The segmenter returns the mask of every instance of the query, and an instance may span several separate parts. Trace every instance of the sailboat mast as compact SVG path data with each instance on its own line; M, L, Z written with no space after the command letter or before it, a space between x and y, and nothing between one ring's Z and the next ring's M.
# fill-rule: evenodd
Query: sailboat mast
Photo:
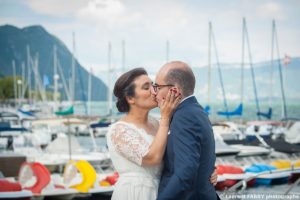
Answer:
M281 61L280 56L278 41L278 38L276 28L275 20L273 20L273 22L274 38L276 42L276 46L278 61L278 65L280 80L281 91L282 99L282 117L285 118L287 117L286 100L285 95L283 82L282 69Z
M92 114L91 113L91 98L92 84L92 68L90 68L90 71L88 79L88 115Z
M27 78L28 92L28 98L30 102L32 100L31 85L31 71L30 62L31 60L30 49L29 45L26 46L27 56L27 73L28 71L27 76L28 74ZM22 92L24 98L25 92L25 91ZM24 78L23 81L25 80Z
M122 72L124 73L126 70L126 61L125 63L126 59L125 61L126 56L125 41L126 40L122 40Z
M72 77L70 91L71 89L71 99L72 105L74 105L75 97L75 79L76 75L75 68L76 67L75 64L75 56L76 52L75 39L75 34L73 31L72 35L73 41L72 39L73 43L73 47L72 62Z
M13 75L13 83L14 97L14 104L15 106L17 102L16 101L17 95L16 80L16 71L15 60L12 61Z
M212 25L210 22L211 32L212 41L214 46L215 54L217 65L219 77L220 82L222 91L224 107L225 107L225 110L228 114L228 106L226 96L223 80L222 74L219 61L218 56L218 55L215 39L213 30ZM227 114L226 117L228 121L230 118Z
M270 75L270 86L269 91L270 89L269 102L269 106L270 108L272 104L273 94L273 75L274 59L274 44L275 40L274 42L275 36L274 38L275 34L275 22L276 21L272 20L272 34L271 41L272 39L271 44L271 58Z
M240 97L240 104L243 105L244 97L244 76L245 60L245 18L243 18L242 27L242 49L241 66L241 80ZM243 115L241 113L240 118L241 123L243 119Z
M42 83L41 77L40 76L38 67L39 65L39 53L36 53L36 56L33 62L33 68L35 80L36 95L36 99L38 99L38 94L42 95L41 96L41 100L44 102L46 102L47 101L46 92L44 87Z
M111 80L112 73L111 58L111 52L112 48L111 46L111 42L109 42L108 45L108 88L107 92L108 102L108 108L109 108L108 113L111 117L112 114L112 97Z
M21 67L22 72L20 73L22 73L22 77L21 81L22 85L20 87L20 93L21 91L20 99L24 98L25 97L26 87L23 86L26 86L25 83L26 85L25 78L26 75L25 72L26 74L25 69L25 64L23 61ZM27 80L27 87L28 85L29 86L29 79ZM30 92L29 87L28 88L28 95L30 94ZM30 70L28 67L28 74ZM28 99L30 99L29 96L28 96ZM21 100L20 101L21 103Z
M38 53L36 53L36 56L33 62L33 71L35 76L33 77L35 77L34 80L34 88L35 92L34 95L35 93L34 101L37 102L38 100L39 89L38 86L38 62L37 64L38 60Z
M207 76L208 80L207 97L207 104L210 105L211 99L211 27L212 29L211 24L211 22L209 22L209 28L208 43L209 41L208 46L208 72Z
M251 50L250 45L248 32L246 23L246 19L244 17L243 20L244 26L246 38L248 48L248 52L250 67L251 71L252 81L254 92L256 104L256 108L258 113L260 113L260 109L258 97L257 93L257 89L256 85L255 76L252 60ZM260 115L257 115L257 116L259 120L261 119Z
M57 65L58 73L60 76L58 76L59 80L61 76L61 79L63 84L63 86L64 90L67 97L68 101L71 101L71 93L70 95L71 91L69 89L71 88L69 87L68 86L66 80L64 76L64 74L59 61L57 58ZM69 82L70 84L70 79Z
M54 66L53 64L54 70L53 76L54 84L54 92L53 97L54 105L54 109L56 112L58 105L57 105L58 103L58 81L59 77L57 67L57 49L56 45L54 45L53 50L53 62Z
M240 98L241 104L243 104L244 96L244 71L245 59L244 61L245 55L245 18L243 18L242 37L242 58L241 62L242 60L241 67L241 84L240 93L241 97ZM241 116L242 118L242 115Z

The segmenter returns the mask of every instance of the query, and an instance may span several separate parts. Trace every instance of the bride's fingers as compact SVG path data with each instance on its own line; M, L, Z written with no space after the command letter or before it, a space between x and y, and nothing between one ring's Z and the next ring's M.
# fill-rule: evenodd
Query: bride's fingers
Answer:
M178 106L181 101L181 95L177 94L176 95L174 98L174 102L173 100L172 104L174 108Z
M165 96L162 100L161 107L163 107L167 106L170 102L171 94L172 92L169 90L166 96L166 98Z
M180 93L176 91L176 89L171 88L168 92L163 102L162 101L162 106L167 106L171 108L175 108L179 103L181 99L181 95Z
M166 97L166 102L170 102L171 96L173 92L172 89L169 89L167 94Z
M177 105L181 102L182 96L180 92L179 95L178 93L174 101L175 103L175 105Z
M169 102L171 105L174 100L174 93L175 93L172 89L170 92L170 97L169 95L170 99L169 97Z

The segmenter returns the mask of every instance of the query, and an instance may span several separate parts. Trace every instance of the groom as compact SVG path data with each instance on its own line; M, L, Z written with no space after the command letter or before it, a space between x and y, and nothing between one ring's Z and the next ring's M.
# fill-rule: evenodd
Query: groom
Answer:
M159 106L170 88L181 94L183 99L174 112L170 125L170 131L164 158L164 166L158 192L158 200L174 199L187 200L215 200L219 198L216 193L214 187L209 179L214 170L215 160L215 145L212 127L207 115L197 101L194 95L195 81L195 77L191 69L186 63L179 61L174 61L164 65L157 74L154 86L155 93Z

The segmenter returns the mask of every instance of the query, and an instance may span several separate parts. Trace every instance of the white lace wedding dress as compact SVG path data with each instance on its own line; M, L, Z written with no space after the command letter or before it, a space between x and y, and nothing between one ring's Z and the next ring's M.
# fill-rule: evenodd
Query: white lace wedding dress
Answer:
M154 136L149 134L143 129L138 128L133 124L121 121L113 124L107 134L107 142L114 167L119 174L119 178L115 186L114 191L112 196L112 200L155 200L157 197L158 186L162 168L162 164L154 166L141 166L143 157L148 153L150 144L152 143Z

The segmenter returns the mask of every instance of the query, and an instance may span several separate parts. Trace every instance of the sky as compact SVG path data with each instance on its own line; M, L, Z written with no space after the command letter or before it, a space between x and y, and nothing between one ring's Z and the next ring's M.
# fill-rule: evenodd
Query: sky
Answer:
M66 44L72 52L72 33L75 32L76 57L81 65L88 70L92 69L96 76L108 70L108 43L111 42L112 67L116 69L122 69L122 41L125 41L125 68L144 67L151 73L155 73L167 60L166 45L169 40L169 60L182 60L195 67L201 67L208 64L208 22L212 22L220 63L241 63L242 35L242 18L246 17L253 62L259 62L269 60L271 56L271 31L272 19L276 19L277 32L280 52L282 56L286 54L293 57L300 56L300 0L212 0L208 1L198 0L153 0L149 1L141 0L0 0L0 25L11 24L21 28L32 25L42 25L47 31L56 36ZM212 63L217 59L212 58Z

